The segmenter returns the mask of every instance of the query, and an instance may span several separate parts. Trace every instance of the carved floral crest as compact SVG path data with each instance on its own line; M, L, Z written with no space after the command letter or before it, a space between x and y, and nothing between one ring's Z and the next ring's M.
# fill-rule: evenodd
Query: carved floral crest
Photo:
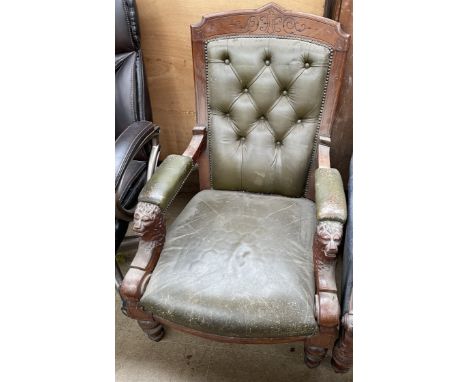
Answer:
M241 28L242 31L247 32L251 32L260 31L266 34L271 33L278 33L283 31L290 34L294 34L301 33L312 27L306 25L304 20L299 21L297 17L286 16L273 8L262 14L250 16L245 24L242 25L241 21L236 21L233 25Z

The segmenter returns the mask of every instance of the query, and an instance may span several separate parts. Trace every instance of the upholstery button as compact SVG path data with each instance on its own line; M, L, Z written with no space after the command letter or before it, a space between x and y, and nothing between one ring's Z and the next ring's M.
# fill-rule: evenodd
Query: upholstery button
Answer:
M270 65L270 61L269 60L265 60L265 65L268 66Z
M230 114L228 113L226 113L226 117L229 118L230 116Z
M285 97L288 93L285 89L282 94L283 94Z
M241 141L245 141L245 137L241 137L240 139Z
M300 124L302 121L303 120L299 119L297 120L297 124Z
M225 59L224 63L227 65L231 64L230 63L230 60L229 59Z
M307 61L304 66L306 67L304 68L309 68L310 66L310 65Z
M249 88L245 88L244 91L244 93L248 93L249 90L247 89Z
M281 143L282 142L278 141L276 143L277 146L281 145Z
M264 120L265 118L266 117L262 116L261 115L260 120Z

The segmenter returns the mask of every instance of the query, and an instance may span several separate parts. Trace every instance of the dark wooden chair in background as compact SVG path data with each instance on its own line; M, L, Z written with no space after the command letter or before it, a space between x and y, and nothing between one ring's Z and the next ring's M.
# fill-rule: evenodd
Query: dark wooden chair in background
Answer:
M330 166L330 133L340 88L349 38L335 21L312 15L286 11L273 3L259 9L229 12L207 16L191 28L196 95L197 123L192 140L184 154L167 156L141 193L134 218L134 231L141 235L138 251L120 287L120 292L125 301L125 313L136 320L151 339L158 341L164 336L164 325L199 336L219 341L259 344L304 341L306 365L317 367L336 340L340 323L340 313L335 276L336 255L347 216L345 195L340 174ZM166 233L164 213L197 163L202 191L194 196Z

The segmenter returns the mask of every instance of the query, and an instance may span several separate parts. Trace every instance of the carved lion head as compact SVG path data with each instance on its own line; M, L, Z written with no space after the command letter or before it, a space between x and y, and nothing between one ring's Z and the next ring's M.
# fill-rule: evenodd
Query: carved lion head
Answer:
M327 255L334 255L338 252L338 247L341 241L343 232L343 226L341 223L332 221L325 221L323 222L319 222L317 229L318 240L324 245L324 250Z
M158 206L154 204L143 202L139 202L135 211L134 215L133 230L138 236L142 236L146 234L150 234L156 229L157 221L156 217L160 210Z

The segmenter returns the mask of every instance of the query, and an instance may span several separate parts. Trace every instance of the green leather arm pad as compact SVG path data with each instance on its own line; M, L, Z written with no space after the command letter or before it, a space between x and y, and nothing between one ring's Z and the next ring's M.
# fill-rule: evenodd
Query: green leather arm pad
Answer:
M179 155L169 155L156 170L152 177L144 187L139 195L138 202L146 202L158 205L162 211L166 209L175 197L193 168L193 163L190 157Z
M318 168L315 172L315 192L316 198L317 220L330 220L345 223L347 218L346 198L340 173L336 169L330 168Z

